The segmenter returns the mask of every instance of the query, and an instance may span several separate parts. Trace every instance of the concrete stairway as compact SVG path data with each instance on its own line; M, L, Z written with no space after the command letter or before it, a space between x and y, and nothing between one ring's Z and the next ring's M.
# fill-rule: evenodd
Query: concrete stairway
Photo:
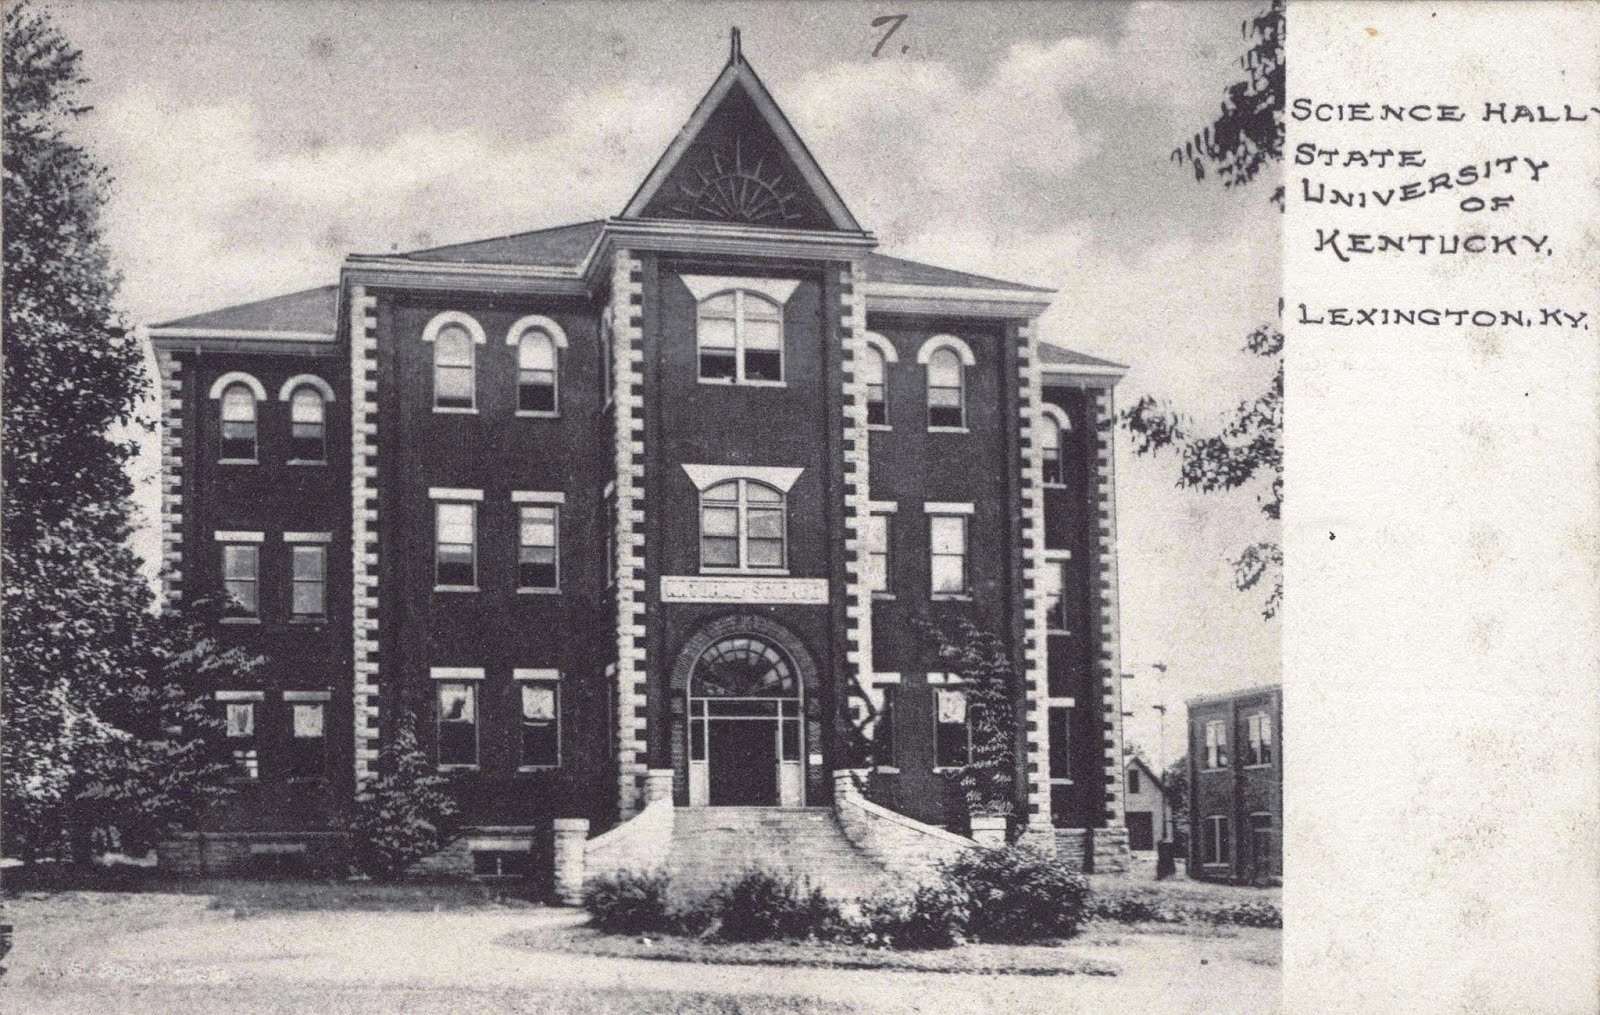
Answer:
M836 899L859 898L882 891L893 884L896 876L866 855L845 836L830 808L700 807L675 809L671 848L666 867L679 887L692 891L710 891L734 879L753 866L805 879Z

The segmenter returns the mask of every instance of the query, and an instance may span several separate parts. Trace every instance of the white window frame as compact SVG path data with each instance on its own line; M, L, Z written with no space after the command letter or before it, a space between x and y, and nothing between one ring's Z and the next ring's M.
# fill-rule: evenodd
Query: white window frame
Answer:
M517 593L522 594L557 594L561 592L562 566L561 540L562 524L562 499L537 500L530 497L520 499L514 494L513 500L517 510ZM551 549L553 556L554 579L550 586L534 586L524 585L521 580L522 552L529 544L524 544L522 540L524 513L530 510L548 510L551 514L551 524L553 529Z
M1268 712L1252 712L1245 716L1246 732L1246 742L1251 760L1243 766L1248 769L1272 767L1274 759L1269 756L1265 761L1261 759L1263 745L1270 751L1275 746L1272 716Z
M964 433L970 432L968 413L968 370L976 366L976 358L968 344L954 335L940 334L931 337L922 344L916 356L916 362L924 368L925 405L927 432ZM931 394L934 389L931 383L931 369L933 356L940 351L947 351L953 354L958 362L959 402L961 421L958 426L933 425L931 421L933 408Z
M1204 721L1203 728L1205 755L1204 770L1215 771L1226 769L1229 765L1227 734L1227 721L1219 719Z
M974 506L969 503L927 502L924 506L925 513L929 516L928 529L930 596L933 601L970 601L973 596L971 537L971 519L974 513ZM952 519L960 521L962 540L962 590L958 592L942 591L935 588L934 573L934 560L938 557L953 557L953 554L935 552L933 534L937 519Z
M477 346L486 344L486 335L478 321L470 315L455 311L447 311L436 315L426 324L421 341L435 346L430 362L431 403L433 412L443 414L473 414L477 413L476 390L477 372L476 368ZM472 402L470 406L439 406L438 401L438 369L436 340L440 331L450 325L458 325L466 329L470 338L469 342L471 382Z
M1042 486L1051 489L1065 488L1065 451L1068 435L1071 431L1070 417L1058 406L1047 404L1041 408L1039 446ZM1054 446L1057 478L1052 481L1048 475L1049 448L1044 435L1052 432L1056 435Z
M723 386L732 385L766 387L784 387L787 383L787 368L785 314L786 304L799 284L798 280L685 275L680 277L696 301L696 375L699 383ZM751 295L776 307L778 319L778 380L746 378L745 297ZM705 304L711 299L728 294L734 295L734 344L733 349L735 372L732 378L706 377L700 364L704 349L701 322Z
M252 375L241 371L230 371L220 376L213 384L209 392L209 397L218 402L218 463L233 465L255 465L260 463L260 407L267 399L267 391L260 381ZM225 417L225 395L236 386L243 386L252 396L251 418L253 455L248 458L228 457L221 454L222 443L225 439L224 432L228 422Z
M1045 550L1044 555L1045 574L1054 576L1054 580L1059 581L1059 596L1056 609L1051 609L1048 597L1049 585L1042 585L1039 590L1041 602L1045 615L1046 633L1050 635L1071 635L1067 606L1067 590L1071 555L1069 550Z
M562 695L560 671L552 669L517 668L513 673L518 699L518 771L525 772L550 770L562 767L564 760L562 721ZM554 763L527 763L525 757L525 745L522 734L527 721L522 709L521 690L524 686L549 687L554 693L553 724L555 735L556 754Z
M265 537L263 532L227 531L214 531L214 540L219 544L218 563L222 592L228 596L228 582L249 582L253 584L255 593L255 609L248 614L226 615L219 618L220 622L226 624L260 624L265 614L261 573L262 567L261 545ZM255 549L255 565L253 579L229 578L227 564L228 550L232 547L249 547Z
M516 359L516 416L528 418L556 418L560 417L562 363L568 344L567 336L559 324L549 317L540 315L528 315L515 322L507 332L507 345L513 349L513 354ZM521 408L522 369L521 364L521 346L525 335L535 331L545 332L552 344L552 410L526 410Z
M482 491L440 488L431 488L429 492L430 498L434 503L434 520L432 545L434 558L433 577L435 592L480 592L479 505L483 498ZM469 584L448 584L439 582L440 545L439 532L442 505L466 506L470 509L472 521L472 554L473 582Z
M1204 820L1204 829L1202 843L1202 866L1209 867L1226 868L1232 865L1232 851L1231 821L1228 815L1208 815Z
M290 588L289 613L291 622L308 623L324 623L328 617L328 590L329 556L326 540L314 539L289 540L290 533L285 533L285 541L290 544ZM295 606L295 594L303 583L321 585L321 610L314 614L296 612ZM322 577L317 580L302 578L297 574L294 564L300 550L314 550L320 553L322 561Z
M877 354L882 364L881 386L883 394L882 403L884 407L884 421L880 423L868 422L868 430L889 431L893 430L890 412L890 401L888 397L890 366L898 362L898 356L892 344L880 334L870 331L865 333L865 341L868 349Z
M882 523L883 545L881 551L873 549L871 530L863 534L862 544L863 561L870 561L874 558L882 558L882 588L874 587L868 584L868 590L874 599L891 600L895 598L892 589L892 569L894 560L893 545L893 518L897 511L897 502L871 501L869 505L869 526Z
M482 758L482 695L479 688L484 672L482 668L468 667L433 667L430 671L430 676L434 683L435 741L435 755L436 767L441 770L479 770ZM470 692L473 718L473 761L469 763L455 762L445 764L440 754L440 733L444 721L441 696L445 687L464 687Z
M788 575L787 490L762 480L745 476L737 476L709 484L699 491L700 572L704 574L749 574ZM750 484L756 484L777 494L778 502L756 502L756 510L775 510L782 516L780 562L775 566L749 564L749 514L751 507L748 492ZM738 547L738 566L708 565L705 561L705 512L708 505L714 508L725 510L731 507L735 510ZM707 493L730 483L737 484L737 499L733 501L706 501Z
M934 728L933 746L934 750L934 772L958 771L973 764L974 754L972 711L972 703L966 694L966 690L957 682L947 678L938 683L934 683L935 675L930 674ZM966 762L954 765L943 764L939 755L940 735L940 727L946 725L955 725L939 722L939 697L941 693L958 693L965 699L964 708L964 722L966 742Z

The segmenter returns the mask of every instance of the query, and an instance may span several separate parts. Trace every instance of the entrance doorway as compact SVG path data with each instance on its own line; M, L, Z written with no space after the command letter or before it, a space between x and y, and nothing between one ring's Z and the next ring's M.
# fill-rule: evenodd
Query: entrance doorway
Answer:
M762 638L738 635L712 644L697 661L688 687L689 794L691 806L802 806L804 802L804 772L801 751L802 716L801 693L794 666L783 651Z

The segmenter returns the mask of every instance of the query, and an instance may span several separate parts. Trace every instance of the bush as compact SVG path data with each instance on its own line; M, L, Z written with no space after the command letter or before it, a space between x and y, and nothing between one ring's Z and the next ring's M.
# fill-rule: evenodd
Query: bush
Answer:
M436 772L430 759L418 746L413 723L409 720L398 723L395 737L383 747L378 760L379 776L366 783L353 805L347 825L354 866L376 880L397 880L411 864L438 851L454 837L457 806L448 790L449 780Z
M1133 923L1156 922L1168 923L1180 922L1181 916L1170 909L1161 907L1158 900L1148 895L1127 895L1106 897L1095 895L1088 906L1088 915L1094 919L1129 924Z
M620 871L614 874L591 878L584 886L583 902L594 926L606 932L625 934L671 931L675 929L674 915L668 896L670 878L666 873Z
M969 901L964 893L941 881L919 885L908 894L880 896L863 900L860 905L860 923L852 937L863 944L900 949L928 949L953 947L962 943L964 930L969 916Z
M970 910L965 929L968 939L990 942L1023 942L1041 939L1073 937L1085 918L1088 888L1085 878L1066 869L1057 859L1027 847L1011 846L995 850L970 850L941 868L946 886L968 898Z
M716 932L718 937L731 941L753 941L811 937L824 938L836 936L843 923L838 907L819 890L785 875L754 868L718 892L715 897L721 923Z
M1228 903L1211 910L1208 915L1212 923L1220 925L1227 924L1250 927L1282 929L1282 913L1277 905L1269 901L1262 900Z

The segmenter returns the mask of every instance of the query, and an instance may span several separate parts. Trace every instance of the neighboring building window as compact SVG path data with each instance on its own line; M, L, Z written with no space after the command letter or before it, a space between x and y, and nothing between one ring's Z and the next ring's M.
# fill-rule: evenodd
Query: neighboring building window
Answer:
M521 712L521 767L551 767L560 765L559 708L559 684L551 682L536 682L520 684Z
M1061 421L1052 413L1047 413L1041 419L1041 453L1043 468L1042 482L1047 486L1060 486L1064 484L1064 477L1062 453L1063 439L1063 429Z
M518 342L518 412L553 415L557 413L558 380L557 345L554 337L542 328L534 327L524 331Z
M476 503L441 501L436 503L436 586L456 588L473 588L477 585L476 564Z
M1138 794L1140 791L1140 772L1137 767L1130 767L1127 772L1127 792L1131 794Z
M1051 706L1048 711L1049 756L1049 776L1052 781L1070 782L1072 777L1070 760L1071 752L1070 721L1072 710L1070 706Z
M324 774L325 750L325 702L294 702L290 704L292 731L288 767L290 776L303 778L320 777Z
M471 409L475 407L475 343L473 335L463 323L449 322L439 328L433 339L434 351L434 407L442 409Z
M1202 853L1203 863L1210 865L1226 865L1232 863L1230 819L1226 816L1210 816L1205 819L1203 834Z
M972 717L965 692L955 688L935 687L934 691L936 719L936 766L943 768L966 766L972 763L973 749L971 722Z
M927 361L928 426L932 428L965 428L965 412L964 371L962 361L954 349L940 348L933 351Z
M291 429L290 460L302 462L324 462L326 458L326 405L321 392L309 385L302 385L293 392L290 403Z
M931 514L930 521L931 585L933 595L960 595L968 592L968 518L964 515Z
M559 529L560 507L553 504L525 504L520 507L519 532L518 589L555 589L559 587Z
M753 480L736 479L708 487L701 495L701 568L753 570L783 569L786 559L786 526L785 495L777 489Z
M783 381L783 314L781 305L755 292L737 289L715 295L701 301L698 306L697 340L699 353L699 376L701 380L731 383L775 383Z
M327 548L320 545L296 545L291 547L292 561L292 616L297 619L318 619L326 616L326 598Z
M866 384L867 420L868 425L888 426L886 391L886 364L884 356L877 348L869 345L864 348L861 366L861 375Z
M221 437L220 460L231 462L256 462L258 457L257 426L257 400L251 388L243 383L234 383L225 388L221 398Z
M225 729L231 752L231 759L235 775L251 779L259 779L259 759L255 741L255 702L228 702L225 707Z
M866 557L864 576L868 592L887 592L889 588L890 544L890 529L891 515L884 513L873 513L868 516L865 534Z
M1066 594L1065 596L1067 564L1066 560L1046 560L1041 573L1041 587L1040 592L1044 600L1046 617L1046 628L1049 633L1070 633Z
M1223 721L1209 721L1204 726L1206 769L1216 769L1226 767L1228 763L1228 755L1226 725Z
M1273 729L1271 717L1263 712L1248 716L1246 720L1247 740L1244 763L1248 766L1270 764L1273 759Z
M437 719L437 745L439 766L446 767L477 766L478 758L477 689L474 682L441 681L437 683L438 708Z
M222 548L223 585L228 601L227 612L234 617L260 617L259 592L259 546L253 543L223 543Z

